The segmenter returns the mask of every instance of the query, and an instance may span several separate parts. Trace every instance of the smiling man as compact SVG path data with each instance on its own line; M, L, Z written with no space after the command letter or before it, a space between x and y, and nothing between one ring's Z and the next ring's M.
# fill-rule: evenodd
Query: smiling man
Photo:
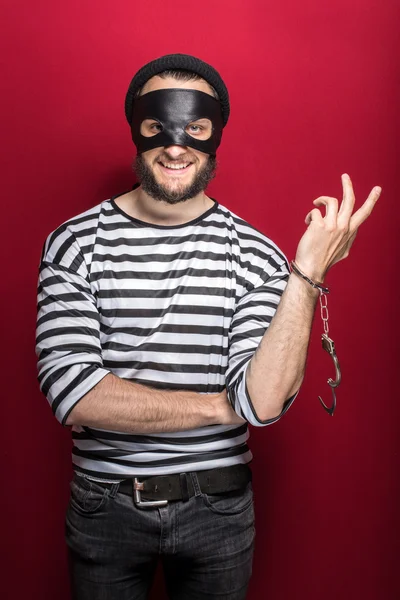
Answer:
M135 170L141 185L134 193L121 199L121 203L132 212L134 205L139 215L141 210L147 211L149 204L149 198L167 203L166 207L157 207L169 220L176 214L180 223L194 214L196 210L204 211L215 203L203 193L209 182L214 177L216 166L216 151L222 137L223 117L217 92L210 84L198 75L188 71L169 69L151 78L140 88L136 89L141 72L134 79L128 92L127 111L131 110L134 114L131 125L132 138L138 150L135 165ZM185 205L171 210L171 205L188 201ZM135 99L131 107L128 100L134 95ZM149 118L148 115L156 115L157 118ZM225 93L226 88L221 80Z
M225 84L213 67L194 57L178 54L164 56L144 66L133 78L126 97L125 112L137 150L135 168L139 182L134 189L109 199L58 227L46 240L40 267L37 340L39 381L59 422L72 428L74 475L66 521L73 598L80 600L139 600L147 597L159 558L163 565L168 595L172 600L244 600L251 574L254 539L254 515L247 425L266 426L278 420L291 405L302 382L315 305L328 269L347 255L360 224L368 217L381 191L375 187L361 208L353 214L355 200L349 176L342 175L343 201L321 195L306 218L307 229L299 243L292 274L284 255L271 240L204 192L216 169L216 152L229 117L229 98ZM325 216L317 208L325 205Z
M135 104L135 118L132 129L133 139L138 148L143 148L144 153L139 153L136 158L135 169L143 191L152 198L172 204L192 199L200 195L204 198L203 193L214 173L216 166L215 150L222 133L222 120L219 102L213 98L214 91L204 79L193 80L190 73L177 71L166 71L163 75L151 78L143 87ZM163 125L159 121L152 118L143 118L150 111L162 119ZM208 114L208 118L195 118L199 114ZM150 93L158 90L164 90L160 95ZM196 90L202 94L193 95L192 90ZM161 141L166 145L161 149L159 145Z

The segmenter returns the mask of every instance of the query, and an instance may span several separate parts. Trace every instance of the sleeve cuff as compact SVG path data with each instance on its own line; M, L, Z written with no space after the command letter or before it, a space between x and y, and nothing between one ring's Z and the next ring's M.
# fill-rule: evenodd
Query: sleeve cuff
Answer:
M79 386L79 388L75 390L76 392L73 399L69 398L68 406L65 400L58 408L55 414L56 417L63 426L67 426L66 421L70 413L76 404L107 375L110 374L110 371L102 368L99 368L89 377L84 381L84 385Z
M272 424L279 420L288 410L293 403L299 392L298 390L295 394L285 401L281 413L275 417L266 420L262 420L258 417L249 393L246 380L247 365L240 377L236 381L233 387L229 391L228 396L233 408L241 417L246 419L252 426L264 426Z

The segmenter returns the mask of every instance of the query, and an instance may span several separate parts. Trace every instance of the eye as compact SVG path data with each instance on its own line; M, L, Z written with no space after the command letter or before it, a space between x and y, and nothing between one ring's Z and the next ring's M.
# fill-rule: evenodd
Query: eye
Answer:
M146 119L141 123L140 132L141 134L146 137L151 137L155 135L156 135L163 130L163 128L161 124L153 119Z
M191 132L193 133L197 133L202 131L204 129L201 126L197 125L189 125L188 127Z
M200 140L206 140L210 138L212 134L212 125L211 120L205 118L189 123L186 127L186 132L193 137Z

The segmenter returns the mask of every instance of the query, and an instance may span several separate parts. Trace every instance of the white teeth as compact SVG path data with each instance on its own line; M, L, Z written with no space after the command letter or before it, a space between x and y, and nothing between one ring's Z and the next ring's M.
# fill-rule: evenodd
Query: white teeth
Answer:
M174 164L176 163L162 163L164 167L171 169L175 169L176 170L185 168L191 163Z

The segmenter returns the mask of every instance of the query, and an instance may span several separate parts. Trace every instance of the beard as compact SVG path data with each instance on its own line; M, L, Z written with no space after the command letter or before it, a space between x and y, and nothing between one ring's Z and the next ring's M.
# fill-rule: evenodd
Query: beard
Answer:
M136 156L134 164L134 170L139 181L144 191L151 197L156 200L163 201L169 204L175 204L189 200L205 190L211 180L215 177L217 162L215 156L208 156L207 162L197 173L191 183L177 187L173 190L168 189L168 187L158 183L151 168L145 161L141 154Z

